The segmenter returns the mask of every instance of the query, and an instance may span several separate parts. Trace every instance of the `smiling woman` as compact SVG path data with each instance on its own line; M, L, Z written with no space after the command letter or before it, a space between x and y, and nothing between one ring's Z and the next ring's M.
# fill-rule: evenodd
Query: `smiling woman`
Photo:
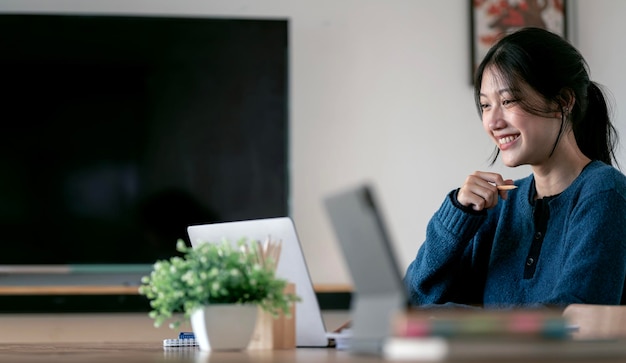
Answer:
M603 304L624 304L626 257L626 177L611 165L614 160L615 130L611 122L604 97L597 84L590 80L585 60L577 50L561 37L544 29L524 28L505 37L490 49L477 69L475 80L475 99L486 133L496 146L493 163L500 155L505 166L531 165L532 175L515 181L493 172L478 171L468 176L461 187L449 193L429 224L425 241L407 271L405 281L412 303L418 305L453 303L491 308L547 305L561 307L574 303Z
M481 90L479 96L480 110L485 130L491 137L496 145L493 163L500 151L511 150L522 142L521 137L525 137L525 144L526 155L515 152L507 152L503 154L503 161L506 166L513 167L525 164L533 164L542 160L547 153L553 154L559 141L570 146L575 145L574 133L567 133L564 141L560 140L563 129L565 116L564 111L568 106L561 110L557 101L547 102L535 91L524 83L515 86L519 91L513 90L495 64L484 69L481 85ZM589 160L585 158L581 162L585 165ZM570 102L574 102L571 95Z

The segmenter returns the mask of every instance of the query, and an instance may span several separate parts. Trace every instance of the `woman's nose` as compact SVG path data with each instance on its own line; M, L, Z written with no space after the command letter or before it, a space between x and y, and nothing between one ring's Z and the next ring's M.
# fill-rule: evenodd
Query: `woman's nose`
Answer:
M500 129L506 127L506 123L504 120L502 112L500 107L494 107L487 113L483 113L483 121L486 127L487 127L491 130L495 130Z

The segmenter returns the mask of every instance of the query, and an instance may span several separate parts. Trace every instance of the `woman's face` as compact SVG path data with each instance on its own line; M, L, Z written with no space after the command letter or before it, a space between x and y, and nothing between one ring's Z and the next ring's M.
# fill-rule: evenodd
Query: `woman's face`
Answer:
M541 115L531 114L523 109L519 100L515 99L510 89L500 79L490 66L484 70L480 92L480 106L482 110L482 120L484 129L500 150L500 154L505 165L511 167L527 164L534 165L541 165L549 157L558 135L561 121L557 112L546 112ZM548 106L534 90L527 86L521 92L525 98L524 102L539 106L547 110Z

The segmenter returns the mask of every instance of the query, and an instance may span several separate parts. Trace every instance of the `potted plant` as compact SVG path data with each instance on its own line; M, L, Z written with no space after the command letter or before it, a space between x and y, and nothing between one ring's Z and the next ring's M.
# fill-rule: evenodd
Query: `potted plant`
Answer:
M155 262L151 275L143 277L139 292L150 300L151 309L149 316L154 319L154 323L157 328L178 313L183 313L183 319L190 319L195 336L201 349L244 349L250 340L256 321L256 315L259 307L276 317L281 313L288 315L292 304L300 299L294 294L285 292L288 281L275 276L275 270L281 246L267 240L264 246L260 242L248 243L244 238L235 243L226 240L216 243L202 243L193 248L188 246L181 240L177 240L176 249L183 254ZM181 322L180 318L170 323L170 328L176 328ZM211 328L220 333L212 337ZM233 339L227 333L233 329ZM207 341L203 342L205 334Z

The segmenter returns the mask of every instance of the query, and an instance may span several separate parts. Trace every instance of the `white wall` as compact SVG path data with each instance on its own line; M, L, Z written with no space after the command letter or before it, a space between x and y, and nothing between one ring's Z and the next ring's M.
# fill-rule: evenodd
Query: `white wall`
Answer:
M468 174L478 169L487 169L492 146L484 134L474 106L469 71L469 11L467 1L451 0L172 0L0 0L0 11L28 11L145 14L203 15L290 18L291 66L290 150L292 201L292 214L297 226L314 283L347 283L351 281L321 203L326 194L366 180L374 183L378 190L401 266L408 265L423 240L426 224L449 190L460 185ZM568 5L576 5L571 21L573 39L588 60L595 79L610 88L619 107L626 103L626 74L622 69L626 56L621 35L626 31L622 18L626 11L626 2L619 0L569 0ZM511 179L529 174L528 168L511 170L498 166L493 168ZM626 120L618 107L616 123L626 141ZM621 151L620 156L626 170L626 155Z

